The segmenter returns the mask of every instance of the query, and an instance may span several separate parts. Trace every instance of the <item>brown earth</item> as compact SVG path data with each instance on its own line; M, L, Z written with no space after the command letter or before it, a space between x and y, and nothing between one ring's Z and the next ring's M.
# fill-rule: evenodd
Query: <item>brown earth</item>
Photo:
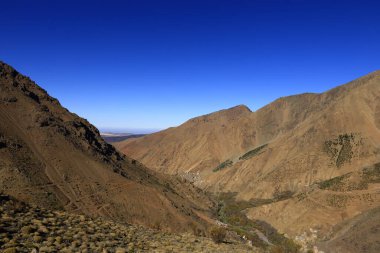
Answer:
M334 232L331 239L328 241L319 243L318 248L327 252L336 253L344 252L349 253L355 253L359 252L366 253L376 253L380 252L380 239L379 235L380 231L380 208L374 208L350 219L334 227Z
M380 162L380 71L376 71L349 83L320 94L304 94L281 98L255 112L251 112L246 106L240 106L192 119L178 127L172 128L136 139L114 144L119 150L155 170L193 180L198 187L215 192L238 192L237 199L268 204L252 207L247 210L249 217L267 221L281 231L293 236L313 228L325 235L335 225L368 210L379 206L379 182L373 182L368 185L368 189L348 189L338 192L332 192L318 187L318 183L353 172L358 173L367 167Z
M0 191L28 203L51 209L61 209L86 215L107 217L120 222L138 224L170 231L188 231L192 226L204 231L211 220L209 210L215 205L207 196L188 182L170 176L160 175L148 169L140 163L117 152L114 147L106 143L100 136L98 130L87 121L63 108L58 101L50 96L29 78L20 74L10 66L0 62Z

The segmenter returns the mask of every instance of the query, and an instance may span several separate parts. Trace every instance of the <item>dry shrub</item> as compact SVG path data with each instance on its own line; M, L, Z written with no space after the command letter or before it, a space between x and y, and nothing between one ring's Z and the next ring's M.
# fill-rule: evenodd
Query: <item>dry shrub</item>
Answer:
M157 230L161 230L162 229L162 225L160 221L156 221L152 224L151 228Z
M210 235L212 239L215 243L222 243L224 240L226 236L226 229L222 227L215 226L210 229Z
M187 225L190 227L190 228L193 234L194 235L199 237L200 236L205 236L205 233L203 229L196 224L192 222Z

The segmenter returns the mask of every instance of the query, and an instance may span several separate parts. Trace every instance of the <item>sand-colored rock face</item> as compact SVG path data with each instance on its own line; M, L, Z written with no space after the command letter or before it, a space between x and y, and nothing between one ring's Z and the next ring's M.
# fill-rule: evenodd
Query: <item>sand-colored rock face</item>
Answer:
M380 161L380 72L378 71L321 94L305 94L281 98L255 112L251 112L247 107L240 106L193 119L176 128L172 128L140 138L119 143L115 146L129 156L139 160L148 167L170 174L179 174L193 179L197 185L211 191L230 191L237 192L240 199L271 199L278 194L289 192L293 193L292 198L249 210L250 217L267 220L281 231L295 235L312 227L317 227L326 231L333 225L378 205L379 201L372 202L362 196L354 200L348 199L345 205L329 208L326 204L331 194L315 186L319 182L351 172L359 171ZM378 183L374 182L367 190L372 199L378 199ZM354 189L347 189L339 195L362 194ZM308 192L308 198L298 199L294 196ZM329 217L325 218L327 212Z
M98 130L85 120L68 111L33 82L6 64L0 62L0 191L24 201L47 208L62 209L94 216L105 216L118 221L150 226L159 224L161 228L171 230L185 230L192 223L204 228L205 223L192 209L197 206L197 212L207 217L207 213L201 210L209 210L212 203L208 198L191 185L167 176L161 176L150 171L138 162L122 155L100 137Z

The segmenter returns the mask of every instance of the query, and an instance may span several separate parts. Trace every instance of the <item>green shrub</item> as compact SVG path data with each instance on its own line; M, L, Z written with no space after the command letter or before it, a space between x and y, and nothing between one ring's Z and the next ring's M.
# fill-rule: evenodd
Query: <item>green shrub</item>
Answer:
M319 183L319 188L322 189L329 190L338 191L343 188L344 184L343 180L347 178L352 174L350 173L344 175L332 178L333 179L326 180Z
M256 234L255 230L258 230L264 234L272 244L273 244L277 247L273 246L273 250L282 250L276 252L285 252L294 253L299 252L299 246L290 239L281 234L269 224L264 221L249 219L244 211L248 208L254 207L266 203L271 203L291 197L293 193L289 191L279 192L275 194L277 198L269 199L255 199L248 201L236 201L236 193L228 192L230 193L223 193L218 196L219 203L216 212L218 219L228 225L228 229L235 232L241 237L245 236L248 240L252 241L254 246L263 249L267 252L272 248Z
M268 144L264 144L264 145L258 147L254 149L249 151L239 158L239 160L245 160L253 157L262 153L260 152L266 147L267 147Z
M216 172L221 170L227 167L229 167L233 165L233 162L231 160L227 160L225 161L219 165L214 169L213 168L213 172Z
M273 198L274 202L275 202L288 199L292 197L293 197L294 193L294 192L287 190L288 191L279 192L275 192L273 196Z
M352 133L348 134L344 134L340 134L337 138L330 140L325 141L324 144L323 149L328 155L332 160L338 168L342 166L346 163L350 162L354 154L353 149L354 146L356 146L360 145L361 141L362 140L358 139L356 134Z
M373 166L374 167L369 168L365 168L363 171L363 176L362 174L363 181L367 182L368 183L380 183L380 163L378 163Z

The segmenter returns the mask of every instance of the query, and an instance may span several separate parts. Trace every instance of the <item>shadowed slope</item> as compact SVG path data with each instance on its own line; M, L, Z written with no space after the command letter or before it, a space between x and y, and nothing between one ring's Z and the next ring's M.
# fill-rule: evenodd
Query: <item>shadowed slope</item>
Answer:
M194 212L203 213L207 218L207 211L213 204L208 198L190 184L167 176L161 176L150 171L138 162L122 155L100 137L98 130L85 120L63 108L56 99L50 97L47 93L28 78L20 74L10 66L0 62L0 191L32 204L36 204L47 208L64 209L74 212L84 213L93 216L105 216L119 221L160 227L171 230L186 230L190 222L204 228L206 223Z

